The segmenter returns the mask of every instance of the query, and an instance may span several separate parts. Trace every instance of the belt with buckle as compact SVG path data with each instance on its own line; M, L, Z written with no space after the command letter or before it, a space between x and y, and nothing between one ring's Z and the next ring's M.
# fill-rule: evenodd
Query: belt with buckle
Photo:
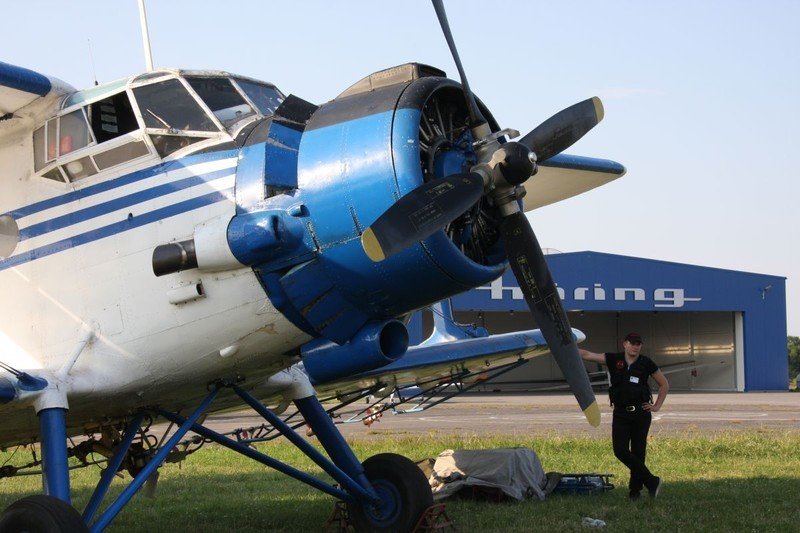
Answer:
M630 406L626 406L625 409L628 412L633 412L636 410L636 406L634 405L628 405Z

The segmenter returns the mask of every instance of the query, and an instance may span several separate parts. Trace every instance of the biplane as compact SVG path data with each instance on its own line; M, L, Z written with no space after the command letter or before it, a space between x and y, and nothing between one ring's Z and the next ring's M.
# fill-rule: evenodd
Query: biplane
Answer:
M617 162L562 153L603 119L602 103L593 97L561 111L525 135L500 126L469 87L440 0L433 3L460 74L457 82L432 66L409 63L370 74L324 104L313 104L265 82L221 71L158 69L83 90L26 68L0 63L0 392L0 447L40 445L42 454L26 468L41 468L44 491L12 503L0 517L0 531L103 531L190 432L234 450L346 502L354 524L362 530L409 530L432 501L427 481L412 461L392 453L359 460L339 433L332 415L339 406L378 392L417 387L430 393L447 384L462 390L531 357L552 353L590 423L597 425L601 416L575 342L583 337L570 326L539 246L524 211L581 193L621 176L626 170ZM476 327L455 327L445 303L433 338L411 347L406 323L413 312L495 279L511 266L540 329L493 336ZM285 436L317 463L334 482L318 479L250 447L251 434L221 434L202 425L206 413L250 405L274 432ZM80 511L71 506L69 472L75 462L86 464L98 456L105 466L88 505ZM285 413L291 404L328 456L300 436ZM133 477L115 501L102 505L110 484L120 470ZM176 429L160 442L145 435L153 420L169 420ZM11 463L0 470L3 484L22 472Z

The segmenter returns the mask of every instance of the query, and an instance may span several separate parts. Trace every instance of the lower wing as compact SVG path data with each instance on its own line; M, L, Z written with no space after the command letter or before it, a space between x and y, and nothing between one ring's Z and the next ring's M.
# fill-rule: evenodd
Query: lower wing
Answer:
M549 353L546 341L540 330L531 330L491 335L484 329L456 324L453 318L450 304L447 300L433 305L434 332L423 344L409 348L404 356L388 365L334 382L317 385L318 389L335 393L340 397L378 389L399 390L417 386L424 390L432 390L443 384L457 384L462 388L486 381L509 369L517 367L533 357ZM578 343L586 338L580 331L572 329Z

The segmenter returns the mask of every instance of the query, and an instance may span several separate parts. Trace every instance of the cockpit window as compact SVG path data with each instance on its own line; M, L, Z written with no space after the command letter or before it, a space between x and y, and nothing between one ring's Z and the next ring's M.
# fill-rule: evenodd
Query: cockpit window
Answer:
M124 91L89 105L87 110L92 130L98 143L102 143L138 129L138 125L128 97Z
M176 151L206 139L202 137L193 137L185 135L151 135L150 137L157 152L160 157L164 158Z
M43 177L57 181L75 181L149 155L150 151L143 139L135 134L139 126L127 93L122 91L49 120L34 132L34 170L39 173L55 161L59 166L40 173Z
M240 79L235 79L238 85L247 96L258 108L261 113L266 116L272 115L283 100L283 95L273 87Z
M46 134L46 126L44 125L34 131L33 137L34 155L34 170L37 172L43 168L48 161L54 159L55 155L54 153L52 158L46 158L45 142Z
M170 79L165 81L139 87L133 89L142 117L147 128L162 129L173 131L218 131L216 126L178 79Z
M78 109L70 113L60 117L59 134L59 143L58 156L62 156L81 148L88 146L92 141L87 122L82 109Z
M57 158L68 154L74 151L87 146L93 142L85 116L82 109L78 109L68 114L48 120L45 125L34 131L33 139L34 149L34 169L37 173L49 163Z
M188 82L214 114L226 128L247 117L256 114L252 108L233 86L230 80L226 78L210 78L186 77Z

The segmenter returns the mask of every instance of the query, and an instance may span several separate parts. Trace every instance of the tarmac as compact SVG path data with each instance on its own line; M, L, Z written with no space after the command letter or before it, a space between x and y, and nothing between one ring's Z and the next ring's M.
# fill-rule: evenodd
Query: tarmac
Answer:
M603 414L600 426L594 429L585 420L573 397L567 393L473 393L461 395L428 410L395 415L387 411L368 426L360 421L341 423L348 418L347 414L337 418L340 430L348 438L380 439L401 436L458 434L462 436L499 435L517 436L557 435L610 438L612 414L605 394L599 393L597 397ZM800 392L699 393L671 392L661 410L653 415L651 435L693 435L749 431L790 433L800 436ZM218 431L229 431L236 428L256 426L264 422L250 411L210 415L205 424ZM351 405L351 412L365 408L366 404Z

